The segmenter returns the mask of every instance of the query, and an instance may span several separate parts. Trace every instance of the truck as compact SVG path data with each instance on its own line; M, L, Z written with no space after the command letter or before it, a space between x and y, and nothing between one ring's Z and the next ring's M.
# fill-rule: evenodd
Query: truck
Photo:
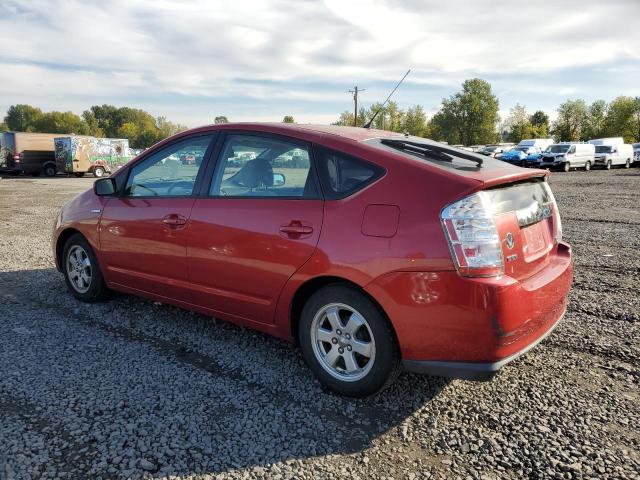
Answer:
M99 178L116 170L126 163L131 159L128 139L97 138L89 136L58 136L55 140L55 159L58 170L81 178L86 173L90 173Z
M57 171L54 150L54 140L59 134L17 132L9 131L0 134L0 171L12 174L18 174L22 173L34 176L44 175L50 177L54 176Z
M568 172L572 168L582 168L586 171L590 170L594 164L595 158L595 147L593 144L580 142L563 142L553 144L548 146L541 155L530 155L527 159L528 166L538 168L556 169Z
M548 146L553 144L554 140L551 138L538 138L536 139L524 139L519 142L517 147L540 147L541 151L545 150Z
M634 160L634 154L632 145L624 143L623 137L609 137L611 138L590 139L589 143L595 145L595 160L594 165L604 168L608 170L617 165L622 165L626 168L630 167Z

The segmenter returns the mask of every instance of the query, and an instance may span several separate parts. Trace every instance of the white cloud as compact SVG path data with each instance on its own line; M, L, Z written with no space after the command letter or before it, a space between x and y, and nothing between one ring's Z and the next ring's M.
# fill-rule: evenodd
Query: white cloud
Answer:
M48 108L81 110L96 103L130 104L193 125L207 122L218 112L233 118L278 120L286 113L312 121L328 121L350 106L345 90L356 83L369 88L364 101L379 101L409 66L414 69L398 98L405 103L423 103L428 110L437 105L441 97L455 92L466 77L479 76L490 79L499 95L508 103L516 98L533 110L557 103L558 95L610 96L629 92L640 83L640 31L631 23L639 18L640 4L637 0L568 0L559 5L556 0L518 1L354 0L289 0L214 2L203 0L190 2L105 0L99 3L75 1L4 1L0 27L0 109L21 101ZM624 75L608 75L600 82L580 73L583 69L624 69Z

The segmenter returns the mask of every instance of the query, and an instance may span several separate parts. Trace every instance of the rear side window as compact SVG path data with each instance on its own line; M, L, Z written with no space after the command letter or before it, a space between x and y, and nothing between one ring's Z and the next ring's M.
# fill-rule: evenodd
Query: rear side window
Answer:
M344 198L352 194L368 185L383 175L384 171L381 167L360 159L332 150L322 147L316 147L317 164L323 192L326 199L331 200Z

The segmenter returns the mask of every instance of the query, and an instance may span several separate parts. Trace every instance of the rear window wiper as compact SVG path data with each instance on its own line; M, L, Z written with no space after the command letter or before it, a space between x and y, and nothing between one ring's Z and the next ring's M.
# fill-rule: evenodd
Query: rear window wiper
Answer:
M478 166L482 166L483 160L475 156L466 154L462 152L450 148L404 140L394 139L381 139L379 143L397 149L424 156L435 160L452 162L454 157L465 159L475 162Z

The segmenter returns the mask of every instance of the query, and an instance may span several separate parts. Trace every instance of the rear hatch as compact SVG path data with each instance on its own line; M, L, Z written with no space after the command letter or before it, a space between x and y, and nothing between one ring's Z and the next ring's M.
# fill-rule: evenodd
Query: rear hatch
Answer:
M532 276L547 266L561 232L556 203L547 183L542 178L534 178L488 189L483 191L493 212L493 217L500 241L504 264L504 273L509 276L518 280Z

